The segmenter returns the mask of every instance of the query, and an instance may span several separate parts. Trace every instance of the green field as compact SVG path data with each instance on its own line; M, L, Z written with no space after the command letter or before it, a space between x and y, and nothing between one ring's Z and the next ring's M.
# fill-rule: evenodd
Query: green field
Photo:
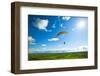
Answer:
M32 54L28 54L28 60L49 60L62 59L77 59L88 58L88 52L76 52L72 53L44 53Z

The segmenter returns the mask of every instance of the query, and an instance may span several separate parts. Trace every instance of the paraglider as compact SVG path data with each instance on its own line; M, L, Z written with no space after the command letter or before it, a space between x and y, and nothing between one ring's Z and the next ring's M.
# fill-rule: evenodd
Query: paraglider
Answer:
M60 31L62 32L58 32L56 36L57 37L61 35L65 35L69 33L65 31ZM66 44L65 40L64 42L64 46Z

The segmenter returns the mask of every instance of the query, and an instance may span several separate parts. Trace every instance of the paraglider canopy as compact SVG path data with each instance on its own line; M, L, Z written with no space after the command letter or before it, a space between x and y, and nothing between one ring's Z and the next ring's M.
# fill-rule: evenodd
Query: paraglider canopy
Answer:
M65 35L69 33L65 31L60 31L62 32L58 32L56 36L57 37L60 35Z

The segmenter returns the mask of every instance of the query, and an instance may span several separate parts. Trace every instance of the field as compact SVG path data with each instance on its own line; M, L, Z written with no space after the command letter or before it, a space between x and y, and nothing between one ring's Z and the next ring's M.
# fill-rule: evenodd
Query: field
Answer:
M88 52L75 52L71 53L42 53L34 54L36 53L30 54L28 54L28 60L49 60L62 59L77 59L88 58Z

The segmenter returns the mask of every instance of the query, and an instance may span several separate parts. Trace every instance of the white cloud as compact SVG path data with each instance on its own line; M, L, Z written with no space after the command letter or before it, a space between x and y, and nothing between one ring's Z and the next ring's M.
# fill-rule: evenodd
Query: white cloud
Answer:
M59 46L48 49L50 51L57 52L81 52L88 51L88 46L79 46L74 48L62 47L63 46L59 47L61 46L57 47ZM55 50L56 51L54 51L54 50Z
M35 42L35 40L36 39L32 38L32 36L29 36L28 39L29 42Z
M77 22L74 28L72 28L72 32L73 31L81 29L84 29L86 26L86 22L83 20L81 20Z
M68 20L72 17L68 16L63 16L62 19L64 20Z
M37 19L35 22L34 26L41 30L43 30L47 31L48 21L49 23L48 19Z
M81 29L85 27L86 26L86 22L82 20L81 19L78 23L77 21L76 27L77 29Z
M84 51L88 51L88 46L79 46L76 48L69 49L69 52L79 52Z
M33 36L29 36L28 39L29 44L34 45L35 43L35 39L33 38L31 37Z
M41 46L45 47L47 45L45 44L41 44Z
M48 41L58 41L60 39L58 38L50 38L52 39L48 39Z

